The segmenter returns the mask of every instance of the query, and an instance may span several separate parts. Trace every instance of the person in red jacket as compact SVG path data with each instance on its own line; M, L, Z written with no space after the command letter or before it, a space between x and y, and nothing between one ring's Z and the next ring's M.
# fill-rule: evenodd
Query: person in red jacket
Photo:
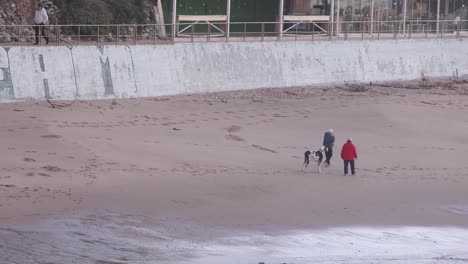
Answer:
M351 171L352 175L355 175L355 161L357 158L357 151L355 146L352 142L352 138L350 136L348 139L347 137L347 142L343 145L341 153L341 156L344 161L344 174L348 176L348 165L349 163L351 167Z

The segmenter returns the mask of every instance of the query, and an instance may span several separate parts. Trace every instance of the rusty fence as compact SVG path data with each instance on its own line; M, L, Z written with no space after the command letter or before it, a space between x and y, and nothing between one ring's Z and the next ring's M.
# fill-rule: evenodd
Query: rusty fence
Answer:
M37 37L39 45L69 46L84 45L150 45L184 43L215 42L282 41L313 41L356 40L407 39L452 39L468 37L468 21L462 20L425 20L399 21L340 21L332 23L328 22L294 21L281 23L273 22L233 22L229 23L213 22L180 23L175 25L169 24L162 25L158 24L86 25L45 25L43 30L39 27L39 36L35 35L35 25L0 25L0 46L25 46L34 45Z

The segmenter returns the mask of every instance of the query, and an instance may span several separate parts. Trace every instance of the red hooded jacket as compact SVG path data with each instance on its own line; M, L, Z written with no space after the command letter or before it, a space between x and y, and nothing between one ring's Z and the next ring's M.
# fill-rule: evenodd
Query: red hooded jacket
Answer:
M350 141L348 141L348 142L344 144L341 152L341 156L343 160L353 160L357 159L357 151L355 145Z

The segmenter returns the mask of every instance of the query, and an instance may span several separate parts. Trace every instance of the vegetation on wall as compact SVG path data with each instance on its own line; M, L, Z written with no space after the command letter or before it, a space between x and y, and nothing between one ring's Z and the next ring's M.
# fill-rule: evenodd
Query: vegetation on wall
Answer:
M60 19L60 24L77 25L84 25L88 24L93 25L130 24L138 24L145 23L146 17L144 8L144 0L57 0L56 4L62 11ZM80 34L87 35L93 35L97 34L97 27L89 27L83 26L80 30ZM100 27L100 34L106 34L110 32L111 28ZM70 28L75 33L77 33L78 28Z

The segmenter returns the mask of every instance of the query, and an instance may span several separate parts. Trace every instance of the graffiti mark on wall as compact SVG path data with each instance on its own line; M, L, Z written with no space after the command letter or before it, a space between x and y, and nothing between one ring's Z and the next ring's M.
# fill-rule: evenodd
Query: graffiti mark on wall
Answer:
M47 99L51 99L49 87L48 83L48 79L46 78L44 78L43 81L44 86L44 90L45 98ZM42 73L45 73L45 69L44 58L43 54L40 54L38 55L40 67Z
M110 65L109 57L104 57L104 51L103 47L98 47L99 51L101 54L100 58L99 58L101 65L103 80L104 81L105 95L114 95L114 87L112 79L112 75Z
M91 98L121 97L129 94L124 94L125 90L136 92L134 74L127 74L125 78L120 77L121 72L134 72L133 65L125 62L131 52L128 47L123 46L118 48L98 47L81 47L27 48L16 47L8 48L0 48L0 101L30 98L41 99L72 99L78 95ZM77 53L78 58L73 57L75 50L84 49Z
M13 88L13 87L10 70L9 67L9 61L8 56L7 49L0 49L0 100L4 98L5 99L14 99Z

